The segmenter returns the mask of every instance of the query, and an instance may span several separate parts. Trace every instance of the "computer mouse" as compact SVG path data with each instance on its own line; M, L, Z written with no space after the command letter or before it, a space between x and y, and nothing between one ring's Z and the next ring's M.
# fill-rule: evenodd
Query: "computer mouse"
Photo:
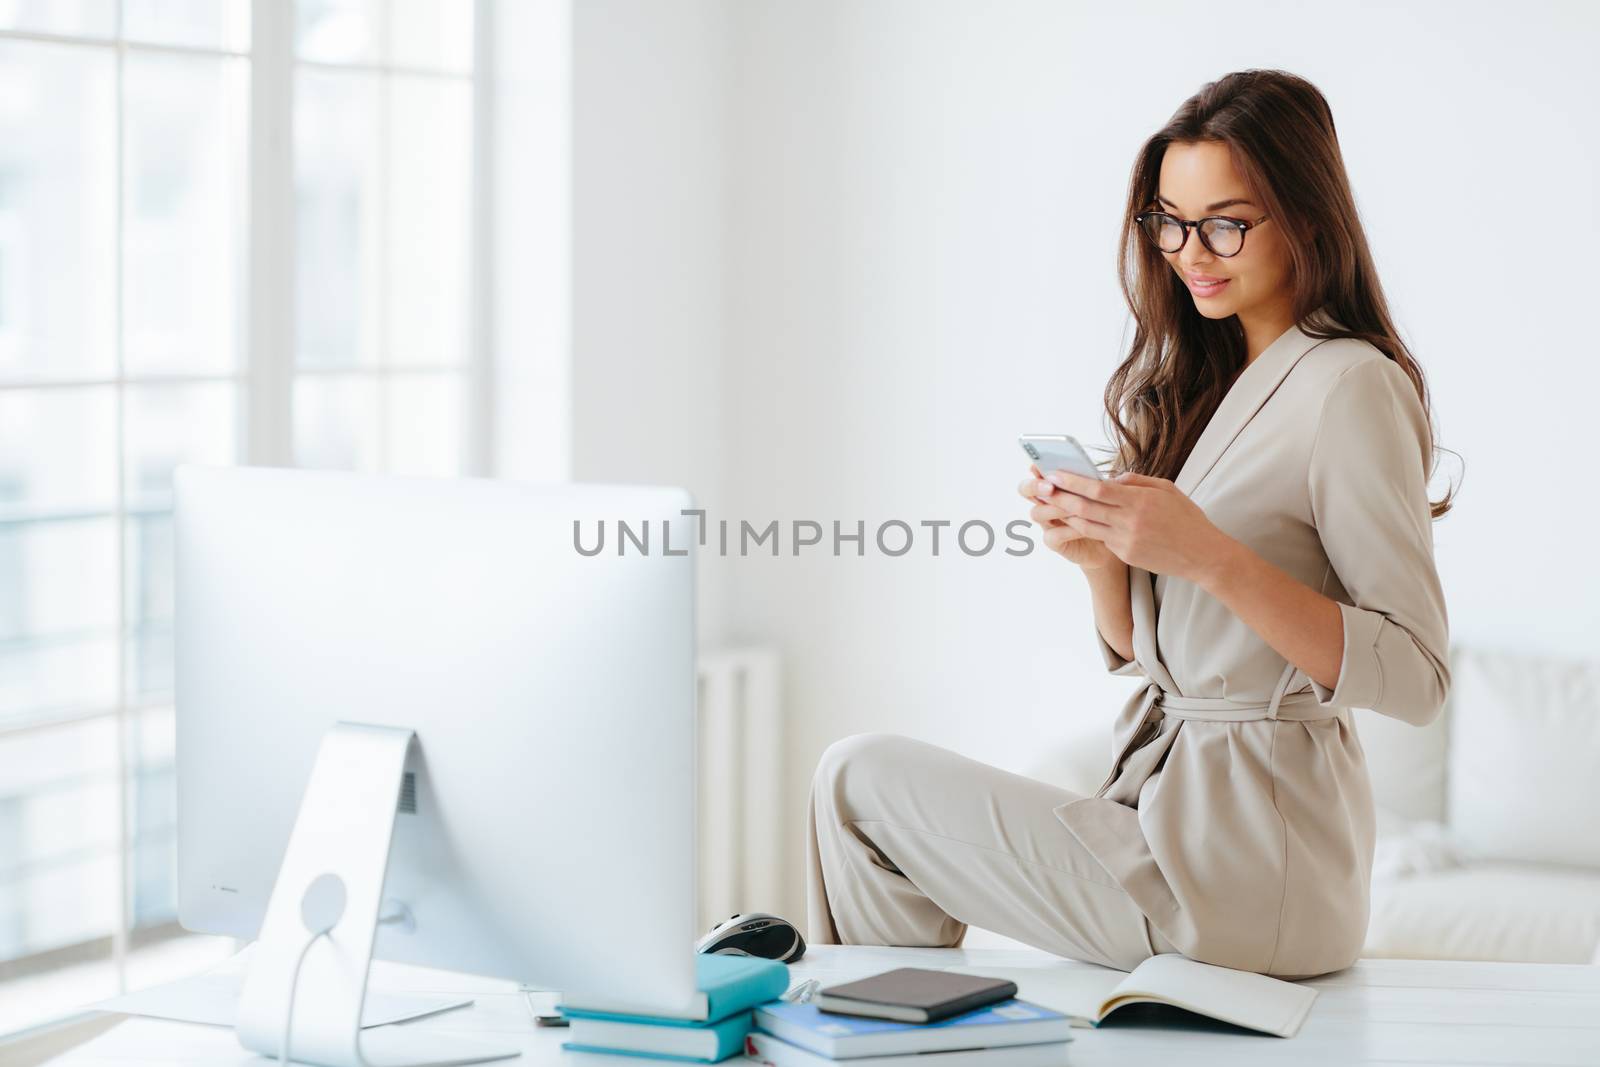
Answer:
M735 913L728 919L718 923L696 943L696 952L751 956L790 963L798 959L805 953L805 943L798 930L788 921L770 913Z

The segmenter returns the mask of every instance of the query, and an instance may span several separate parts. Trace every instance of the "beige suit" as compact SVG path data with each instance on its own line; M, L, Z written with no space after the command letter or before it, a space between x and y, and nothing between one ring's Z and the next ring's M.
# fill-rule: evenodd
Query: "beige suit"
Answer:
M1147 954L1174 949L1201 961L1291 978L1341 969L1357 959L1367 926L1375 818L1364 756L1348 708L1363 707L1421 726L1438 715L1449 687L1446 607L1434 564L1426 473L1431 442L1424 412L1408 376L1372 345L1352 339L1316 340L1294 326L1241 371L1174 481L1220 529L1341 606L1345 645L1334 689L1309 680L1223 605L1191 582L1130 567L1134 661L1123 661L1095 630L1094 638L1110 672L1145 679L1115 718L1112 772L1093 796L1083 797L893 734L849 737L826 752L813 781L808 844L810 938L817 943L957 944L969 922L1074 957L1130 969Z

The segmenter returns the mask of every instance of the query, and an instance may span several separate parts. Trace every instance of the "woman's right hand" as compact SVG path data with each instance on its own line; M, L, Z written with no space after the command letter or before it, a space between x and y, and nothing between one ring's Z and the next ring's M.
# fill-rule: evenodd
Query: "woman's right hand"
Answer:
M1031 477L1020 483L1019 494L1031 503L1030 519L1041 528L1046 546L1087 572L1104 569L1120 562L1119 558L1102 542L1089 537L1071 528L1064 520L1065 513L1049 501L1065 492L1044 479L1036 465L1030 465Z

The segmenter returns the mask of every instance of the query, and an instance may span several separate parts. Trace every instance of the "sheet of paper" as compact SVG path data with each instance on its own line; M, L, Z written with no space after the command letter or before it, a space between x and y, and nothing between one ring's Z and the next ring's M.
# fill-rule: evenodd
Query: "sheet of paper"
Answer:
M234 1026L243 977L236 973L206 973L92 1004L89 1009L230 1027ZM368 1028L430 1015L472 1003L472 999L410 993L395 993L368 989L364 1005L362 1027Z
M50 1062L51 1067L106 1067L117 1064L148 1064L152 1067L266 1067L277 1061L264 1059L241 1045L232 1031L218 1027L196 1026L174 1026L160 1019L132 1017Z

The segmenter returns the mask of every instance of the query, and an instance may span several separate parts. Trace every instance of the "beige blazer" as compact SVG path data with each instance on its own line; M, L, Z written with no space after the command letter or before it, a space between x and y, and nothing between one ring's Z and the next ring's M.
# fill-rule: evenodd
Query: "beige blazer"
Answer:
M1359 956L1367 926L1375 827L1370 781L1349 708L1367 708L1421 726L1439 714L1449 689L1447 610L1434 562L1426 473L1430 431L1415 389L1401 368L1366 341L1316 340L1296 326L1285 332L1239 374L1174 481L1220 529L1341 606L1344 648L1339 675L1331 692L1292 665L1227 608L1191 582L1130 567L1134 661L1125 661L1094 631L1110 673L1145 678L1115 720L1113 770L1098 791L1052 811L1123 887L1173 946L1200 961L1291 978L1343 969Z

